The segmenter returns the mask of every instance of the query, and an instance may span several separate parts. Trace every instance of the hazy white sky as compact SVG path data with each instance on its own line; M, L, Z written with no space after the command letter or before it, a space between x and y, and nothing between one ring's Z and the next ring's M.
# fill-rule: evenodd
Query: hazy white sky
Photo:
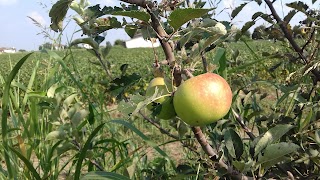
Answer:
M27 16L34 18L44 26L49 28L50 20L48 13L52 4L57 1L53 0L0 0L0 47L14 47L18 49L33 50L38 50L39 45L45 42L50 42L50 40L45 38L42 34L37 34L42 31L39 27L35 26L31 20ZM250 20L253 14L258 11L269 12L264 4L259 7L253 3L249 3L233 22L235 24L240 27L247 21ZM218 14L216 18L218 20L230 20L229 15L232 9L245 1L239 0L222 0L216 12L220 12L222 9L226 9L222 13ZM106 40L112 43L117 39L127 40L130 37L121 29L119 30L112 30L107 33ZM79 29L75 23L70 22L62 36L63 43L66 43L72 36L74 31ZM281 16L290 10L284 4L292 0L277 0L275 3L275 7ZM111 6L119 5L120 1L118 0L91 0L91 5L100 4L102 8L104 5ZM290 22L295 24L304 17L300 13ZM80 37L81 33L77 33L72 38ZM312 6L315 8L319 9L319 4ZM305 1L311 6L311 0ZM52 33L52 36L57 36L57 34ZM68 15L72 14L71 9Z

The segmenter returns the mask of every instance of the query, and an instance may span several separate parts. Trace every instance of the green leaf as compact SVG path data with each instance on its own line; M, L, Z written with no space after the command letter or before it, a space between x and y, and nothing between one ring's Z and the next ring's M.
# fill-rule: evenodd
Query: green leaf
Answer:
M93 171L93 172L86 173L86 174L82 176L80 180L131 180L128 177L112 172L97 171Z
M78 94L72 94L66 98L63 102L63 106L65 109L69 108L69 107L73 102L75 99L77 95Z
M292 125L286 124L280 124L268 130L258 141L255 147L254 153L256 157L264 148L265 148L270 144L271 144L278 140L291 129L295 126Z
M309 7L306 3L299 1L294 1L296 2L287 3L286 6L287 6L301 12L305 12L307 11Z
M74 125L76 127L81 123L83 119L87 117L89 113L87 110L83 109L82 109L80 110L79 110L76 112L75 113L72 117L71 119L72 125Z
M207 13L213 9L201 9L187 8L185 9L177 9L173 11L170 15L168 19L169 23L175 30L179 29L182 25L191 20L197 18L199 18Z
M238 170L241 172L247 172L251 170L254 163L253 162L250 158L248 161L249 162L239 161L232 161L233 166Z
M150 18L150 14L146 13L148 12L142 11L130 10L132 11L117 11L112 13L112 15L116 15L127 16L129 17L138 19L143 21L148 22Z
M259 155L257 163L260 164L273 161L275 162L274 163L273 165L277 163L277 161L274 161L280 158L281 158L286 155L296 151L300 148L299 146L293 143L284 142L280 142L282 143L272 144L267 147L266 148L263 155L261 154ZM268 164L268 166L271 166L271 164Z
M256 20L256 18L257 18L264 14L265 13L260 12L256 12L256 13L252 15L252 20Z
M266 14L262 14L261 17L266 21L272 24L274 24L273 19L273 18L269 16L271 15Z
M229 129L225 132L224 137L224 138L228 152L233 158L239 159L240 157L243 153L243 145L242 140L238 134L232 129Z
M91 103L89 103L89 110L88 121L90 125L93 125L95 121L94 108L93 104Z
M126 25L125 28L124 27L126 33L132 38L133 38L137 31L138 27L137 27L133 25Z
M62 130L56 130L58 131L53 131L47 134L46 138L44 139L47 140L51 140L66 139L66 133Z
M123 64L120 66L120 70L122 74L122 75L126 75L125 74L129 66L129 64Z
M224 76L224 73L227 66L226 52L227 51L223 48L218 47L216 51L216 53L213 61L214 61L213 63L217 65L219 65L218 71L218 75L219 74L223 76Z
M300 119L299 124L299 132L300 132L308 125L309 125L310 122L312 118L314 113L313 112L313 108L311 108L307 116L308 117L302 118Z
M101 49L101 53L103 58L105 59L109 53L112 47L111 43L108 41L106 43L106 47Z
M293 17L297 12L296 10L292 10L284 17L283 21L287 23L289 23Z
M244 33L252 27L255 23L255 21L249 21L245 23L241 30L242 33Z
M64 19L71 4L73 0L59 0L53 5L49 13L49 17L51 18L51 26L50 24L51 29L55 31L56 32L62 31L63 27L63 19Z
M237 7L232 11L231 16L233 18L235 18L239 13L245 6L246 5L249 3L244 3L242 4Z
M281 162L282 163L283 163L290 160L290 158L286 156L283 156L276 159L273 159L269 161L263 163L261 168L264 170L261 172L265 172L270 168L276 164Z
M260 6L262 4L262 0L253 0Z
M85 11L85 16L89 18L90 19L96 18L100 17L104 15L105 14L101 11L100 4L96 4L96 5L88 7Z

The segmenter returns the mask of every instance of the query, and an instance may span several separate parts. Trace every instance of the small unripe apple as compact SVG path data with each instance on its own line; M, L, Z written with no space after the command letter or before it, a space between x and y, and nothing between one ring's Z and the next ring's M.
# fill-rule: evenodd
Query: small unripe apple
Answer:
M152 79L150 82L146 91L146 96L150 96L154 95L156 88L158 89L158 94L163 94L161 95L169 94L169 92L165 84L164 78L160 77L155 77L157 78ZM164 97L162 98L161 98L155 101L156 102L163 102Z
M217 121L223 117L227 114L231 106L232 100L232 92L230 87L226 80L220 76L216 74L212 73L205 73L187 80L179 86L177 90L174 95L173 102L175 110L178 116L186 123L192 126L201 126L209 124Z
M156 116L157 117L161 119L170 119L176 116L173 105L173 100L171 96L164 96L166 97L162 97L147 105L147 108L152 111L155 112ZM156 77L150 81L149 85L146 91L146 96L150 97L153 96L156 90L156 87L158 90L158 94L161 96L170 94L170 93L165 83L165 82L164 78L160 77Z

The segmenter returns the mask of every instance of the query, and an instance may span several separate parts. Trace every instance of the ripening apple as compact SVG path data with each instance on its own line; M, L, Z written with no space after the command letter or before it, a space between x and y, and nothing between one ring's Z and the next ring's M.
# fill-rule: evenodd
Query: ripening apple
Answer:
M164 120L170 119L176 116L173 105L173 100L171 96L166 96L158 99L147 105L147 108L152 111L155 112L156 116L157 117L161 119L166 119ZM156 90L156 87L158 90L158 94L161 96L170 94L170 93L165 83L165 81L163 77L156 77L150 81L149 85L146 91L146 96L150 97L153 96Z
M186 123L192 126L201 126L209 124L217 121L223 117L227 114L231 106L232 100L232 92L230 87L226 80L220 76L216 74L212 73L205 73L192 78L187 80L179 86L177 90L174 94L173 102L175 110L178 116Z

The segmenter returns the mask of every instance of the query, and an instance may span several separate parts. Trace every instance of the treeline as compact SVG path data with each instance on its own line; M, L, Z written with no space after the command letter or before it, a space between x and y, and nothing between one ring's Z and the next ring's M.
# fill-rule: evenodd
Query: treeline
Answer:
M255 28L251 36L251 38L255 40L259 39L263 39L278 40L282 40L284 39L284 35L280 28L281 27L275 26L266 27L265 25L260 25ZM287 28L289 33L290 32L293 36L295 38L306 38L310 29L309 27L303 26L299 26L297 25L292 28L291 27L288 23Z

